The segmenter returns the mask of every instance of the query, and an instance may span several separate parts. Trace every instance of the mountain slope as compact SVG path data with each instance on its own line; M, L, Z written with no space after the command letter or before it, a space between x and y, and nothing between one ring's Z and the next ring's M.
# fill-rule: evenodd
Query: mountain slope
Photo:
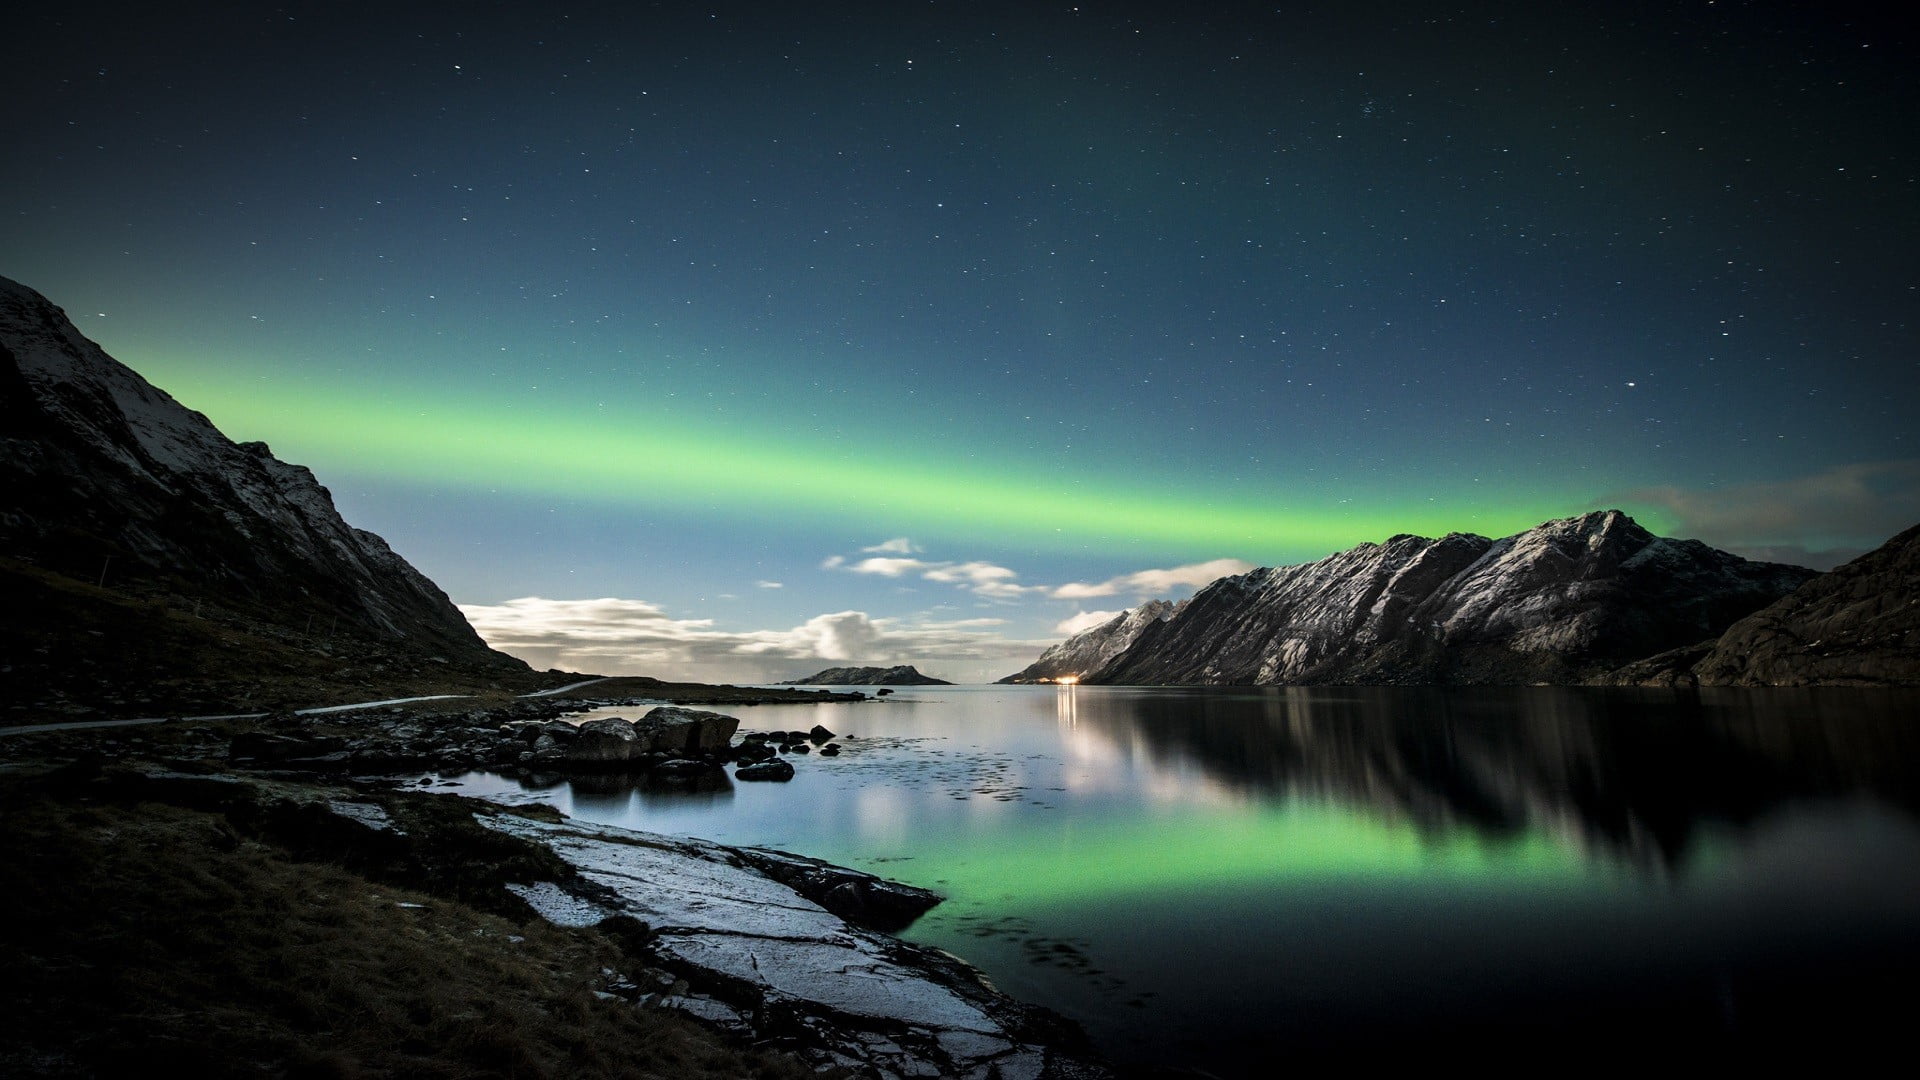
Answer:
M1657 656L1616 672L1610 682L1688 686L1920 685L1920 525L1898 534L1881 547L1812 580L1780 600L1734 623L1717 640Z
M1019 672L996 681L1000 683L1035 683L1056 681L1064 677L1075 678L1097 670L1128 647L1148 626L1171 617L1180 608L1166 600L1153 600L1116 616L1104 623L1081 632L1045 650L1035 662Z
M25 286L0 277L0 481L6 492L0 511L0 542L14 561L9 591L28 589L27 578L83 603L72 582L189 609L202 618L224 619L283 636L294 650L378 647L398 661L431 659L498 672L525 672L525 664L488 649L444 593L373 534L347 525L309 469L277 460L263 443L234 444L200 414L186 408L82 336L59 308Z
M1113 684L1531 683L1584 681L1630 660L1710 636L1815 575L1804 568L1751 562L1693 541L1657 538L1616 510L1549 522L1501 541L1462 533L1435 539L1401 535L1298 566L1262 569L1216 581L1194 596L1176 617L1147 626L1133 644L1084 681Z

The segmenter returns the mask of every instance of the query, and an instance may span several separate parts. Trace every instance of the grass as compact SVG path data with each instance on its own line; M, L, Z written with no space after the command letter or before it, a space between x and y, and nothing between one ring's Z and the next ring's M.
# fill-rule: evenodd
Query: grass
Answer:
M484 911L438 891L401 887L332 861L301 859L292 848L224 813L168 803L68 795L37 779L0 776L0 860L12 879L0 906L0 1075L131 1075L137 1073L311 1077L800 1077L814 1075L795 1059L738 1046L682 1017L594 994L613 971L644 985L653 977L610 930L561 928Z

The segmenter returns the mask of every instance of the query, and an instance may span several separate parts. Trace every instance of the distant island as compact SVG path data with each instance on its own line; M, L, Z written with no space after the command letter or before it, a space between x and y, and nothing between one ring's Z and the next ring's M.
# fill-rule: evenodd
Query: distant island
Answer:
M924 675L910 664L891 667L842 667L830 668L807 677L783 681L779 685L954 685L948 681Z

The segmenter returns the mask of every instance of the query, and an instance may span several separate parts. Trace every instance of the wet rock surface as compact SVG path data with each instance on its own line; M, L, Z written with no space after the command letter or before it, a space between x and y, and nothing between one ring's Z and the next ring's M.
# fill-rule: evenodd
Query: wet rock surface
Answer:
M941 899L936 894L791 853L726 846L567 820L547 807L511 810L459 796L142 764L111 766L69 765L56 786L87 798L131 805L165 804L222 814L241 837L270 838L299 857L349 866L373 879L425 890L507 918L591 930L617 943L627 962L602 972L596 995L687 1015L758 1049L790 1052L815 1069L862 1077L1091 1078L1111 1076L1071 1021L999 994L977 971L947 953L897 940L876 927L902 927Z
M929 905L933 894L787 853L724 846L567 821L555 824L493 814L480 819L487 827L538 843L576 869L587 888L556 882L515 884L514 893L552 921L586 925L623 917L647 926L650 956L688 984L683 992L646 994L643 1003L675 1009L792 1050L822 1068L841 1067L860 1075L1063 1078L1108 1076L1073 1025L1052 1013L1008 999L957 958L868 930L801 894L815 891L831 904L855 893L867 909Z

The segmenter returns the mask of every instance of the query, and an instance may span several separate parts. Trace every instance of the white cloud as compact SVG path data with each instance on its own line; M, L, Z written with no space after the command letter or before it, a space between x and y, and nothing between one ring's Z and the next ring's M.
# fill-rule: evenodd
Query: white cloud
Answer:
M920 553L921 549L915 545L907 538L900 537L888 540L876 545L860 549L862 553L871 554L889 554L908 555Z
M958 585L980 596L998 599L1012 599L1028 593L1047 591L1045 586L1025 586L1015 583L1018 573L1011 569L980 561L944 565L929 570L922 575L925 579L937 582Z
M982 584L1013 579L1018 576L1014 570L983 562L976 561L960 564L944 564L931 569L923 575L926 579L946 583L963 583Z
M980 596L996 599L1011 599L1028 593L1046 591L1045 586L1023 586L1016 583L1017 571L982 561L957 562L951 561L930 561L909 557L875 556L850 563L842 556L833 556L823 562L823 569L843 569L856 573L896 578L917 574L925 580L957 586ZM902 538L863 551L893 550L897 551L912 547Z
M672 680L764 682L804 675L829 663L914 664L930 674L958 681L986 681L1021 667L1052 642L1009 639L994 631L1001 619L968 619L947 622L877 618L852 610L817 615L796 627L780 630L716 630L712 619L675 619L651 602L616 598L566 600L526 597L495 605L464 605L460 608L488 644L540 666L603 674L645 674Z
M767 580L756 580L754 583L756 587L764 589L780 589L785 586L782 582Z
M872 557L844 567L851 572L889 577L900 577L913 572L945 564L932 564L911 558Z
M1054 628L1055 632L1065 637L1069 637L1105 623L1120 615L1122 611L1081 611L1057 624Z
M1844 464L1815 474L1779 481L1739 484L1709 489L1660 486L1613 493L1605 502L1658 506L1673 517L1669 532L1753 557L1827 565L1882 542L1920 520L1920 459Z
M1058 599L1081 599L1126 594L1145 596L1163 595L1179 587L1199 587L1225 576L1245 573L1256 568L1253 564L1238 559L1224 558L1166 569L1149 569L1115 577L1099 583L1071 583L1054 588L1049 595Z

